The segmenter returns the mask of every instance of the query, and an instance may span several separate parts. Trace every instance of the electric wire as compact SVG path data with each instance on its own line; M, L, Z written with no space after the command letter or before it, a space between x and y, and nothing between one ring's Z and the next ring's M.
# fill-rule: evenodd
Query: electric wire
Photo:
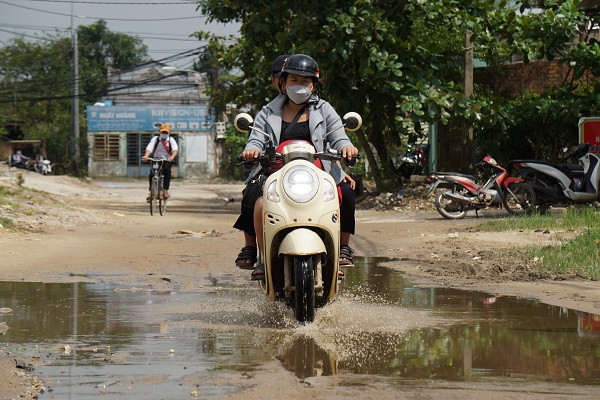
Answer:
M106 1L108 2L90 1L82 1L60 0L25 0L27 1L31 1L51 3L72 3L81 4L104 5L167 5L190 4L196 4L195 0L187 1L161 2L114 2Z
M41 91L52 92L69 91L73 82L69 76L65 75L61 80L56 80L50 76L51 84L49 84L45 81L36 80L35 82L27 81L13 82L19 85L16 93L23 94L39 93ZM137 81L125 85L117 86L107 90L112 91L116 91L149 84L181 74L186 69L193 66L194 60L185 64L172 73L156 78L151 78L147 80ZM16 86L7 85L5 89L0 89L0 103L5 102L1 97L3 95L13 95ZM102 78L98 75L94 75L83 77L80 75L77 81L81 87L87 79L95 79ZM85 93L80 94L87 97L96 95L96 92L89 95ZM182 83L172 82L168 84L179 85ZM30 83L36 83L33 85L27 85Z
M0 28L0 31L6 32L20 37L20 36L27 37L39 40L46 41L53 41L57 39L53 38L46 38L38 36L26 34L25 33L12 31Z
M169 88L171 89L164 88L156 90L144 92L145 91L132 93L130 92L118 94L113 92L122 91L128 89L155 83L173 76L178 75L186 71L176 70L174 73L144 80L134 82L134 83L117 86L110 88L103 92L93 93L82 93L77 96L79 98L86 98L94 96L98 97L102 96L106 96L113 93L113 96L123 96L135 94L148 93L170 90L180 90L183 88ZM6 99L0 99L0 104L5 103L28 102L35 102L51 100L70 99L76 96L71 95L51 96L42 96L34 98ZM196 86L194 84L170 82L171 85L182 85L184 88ZM186 64L186 65L193 66L193 61ZM133 68L140 68L138 66Z
M41 97L37 98L21 99L0 100L0 104L11 103L19 103L28 102L33 103L45 101L59 100L63 100L76 98L80 98L91 97L91 94L80 94L76 96L71 95L51 96ZM110 92L104 95L104 97L112 97L112 98L128 96L134 96L139 94L154 93L173 91L178 90L182 90L190 88L194 88L197 86L194 84L188 84L185 86L172 88L162 88L154 90L138 91L139 92L117 94L117 93L110 95Z
M205 16L176 17L163 18L153 19L141 19L119 18L100 17L86 16L74 15L66 13L61 13L45 10L38 9L30 7L14 4L6 1L0 0L0 3L5 4L16 7L50 14L71 17L81 19L88 19L114 21L142 22L157 22L164 21L185 20L190 19L209 18Z

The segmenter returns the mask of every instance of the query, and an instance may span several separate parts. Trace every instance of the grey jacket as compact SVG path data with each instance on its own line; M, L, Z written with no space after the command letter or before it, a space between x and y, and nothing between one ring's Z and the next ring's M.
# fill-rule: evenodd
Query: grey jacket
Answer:
M330 147L339 151L344 147L353 145L342 127L341 119L332 106L324 100L320 99L309 105L309 128L313 144L317 152L321 152L325 150L328 142ZM263 108L257 115L253 124L254 127L270 135L276 148L279 144L282 124L282 107L287 97L280 94ZM249 137L245 150L256 149L264 152L267 139L263 134L252 130ZM336 183L340 183L345 175L338 163L322 160L324 170L332 176ZM252 169L246 182L252 180L259 172L261 168L258 164ZM328 131L332 133L325 138Z

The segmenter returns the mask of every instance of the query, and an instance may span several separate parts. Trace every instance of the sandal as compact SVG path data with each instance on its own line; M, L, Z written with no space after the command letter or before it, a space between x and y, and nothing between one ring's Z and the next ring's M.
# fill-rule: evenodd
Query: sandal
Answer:
M340 251L339 266L344 267L349 267L354 266L353 259L354 250L349 246L347 245L341 245L340 247Z
M146 199L146 202L149 203L151 202L151 197L149 194Z
M259 263L251 274L251 280L264 280L265 278L264 264L260 263Z
M236 266L242 269L249 270L253 269L255 264L257 260L256 254L257 252L257 248L253 246L244 246L241 250L237 257L235 261Z

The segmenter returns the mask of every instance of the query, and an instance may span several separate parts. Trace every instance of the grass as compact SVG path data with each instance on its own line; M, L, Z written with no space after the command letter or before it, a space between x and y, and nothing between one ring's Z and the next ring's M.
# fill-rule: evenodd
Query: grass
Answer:
M13 224L13 222L11 219L3 217L0 216L0 225L4 228L2 229L7 229L12 228Z
M553 271L578 274L592 280L600 280L600 213L593 206L577 208L568 208L566 213L562 215L542 215L538 214L488 221L481 225L482 229L498 231L509 230L563 230L578 233L575 238L561 245L555 246L532 246L528 248L528 255L532 258L537 257L544 268Z
M11 208L15 209L19 207L19 204L11 200L12 199L19 194L18 192L22 189L16 190L15 190L2 186L0 186L0 206L6 205L11 207Z

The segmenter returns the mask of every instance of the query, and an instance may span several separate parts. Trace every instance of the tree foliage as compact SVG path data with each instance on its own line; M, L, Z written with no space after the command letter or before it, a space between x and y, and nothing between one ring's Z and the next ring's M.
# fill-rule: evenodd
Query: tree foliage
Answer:
M41 139L51 160L63 165L70 165L69 144L71 127L72 59L72 42L70 37L58 33L41 37L37 40L27 40L21 37L16 38L0 49L0 119L5 135L15 138ZM107 59L111 59L114 68L128 68L148 60L147 49L141 39L108 30L105 21L101 20L96 23L78 28L79 71L80 100L80 116L84 115L85 106L94 102L105 93L107 86ZM85 133L85 118L80 119L80 131ZM85 138L83 134L80 143L82 149L86 148ZM80 152L85 156L87 151Z
M383 177L375 176L379 187L387 180L396 181L398 170L393 154L398 154L406 137L419 136L422 122L448 123L450 118L459 118L474 124L477 129L483 130L495 123L503 123L506 129L514 128L520 118L517 103L508 108L516 114L506 118L505 102L480 91L476 96L466 99L463 94L462 79L463 42L466 30L472 31L475 57L491 64L496 64L517 54L526 60L563 58L586 64L579 67L595 73L593 59L599 55L593 43L581 44L572 50L568 43L589 17L579 8L577 0L550 0L533 4L529 1L487 0L462 1L458 0L408 0L393 2L385 0L307 0L300 2L270 2L262 0L199 0L199 9L213 21L224 22L241 22L240 39L234 45L226 45L224 39L198 31L197 37L211 38L210 48L213 61L227 71L239 71L238 75L231 75L222 79L218 88L212 92L214 102L248 104L257 109L273 96L269 89L269 65L276 56L283 53L307 53L318 61L323 76L324 96L342 114L352 109L364 115L365 127L357 136L375 171L383 171ZM540 118L545 111L535 107L528 108ZM534 103L539 100L535 96L522 98L522 102Z

